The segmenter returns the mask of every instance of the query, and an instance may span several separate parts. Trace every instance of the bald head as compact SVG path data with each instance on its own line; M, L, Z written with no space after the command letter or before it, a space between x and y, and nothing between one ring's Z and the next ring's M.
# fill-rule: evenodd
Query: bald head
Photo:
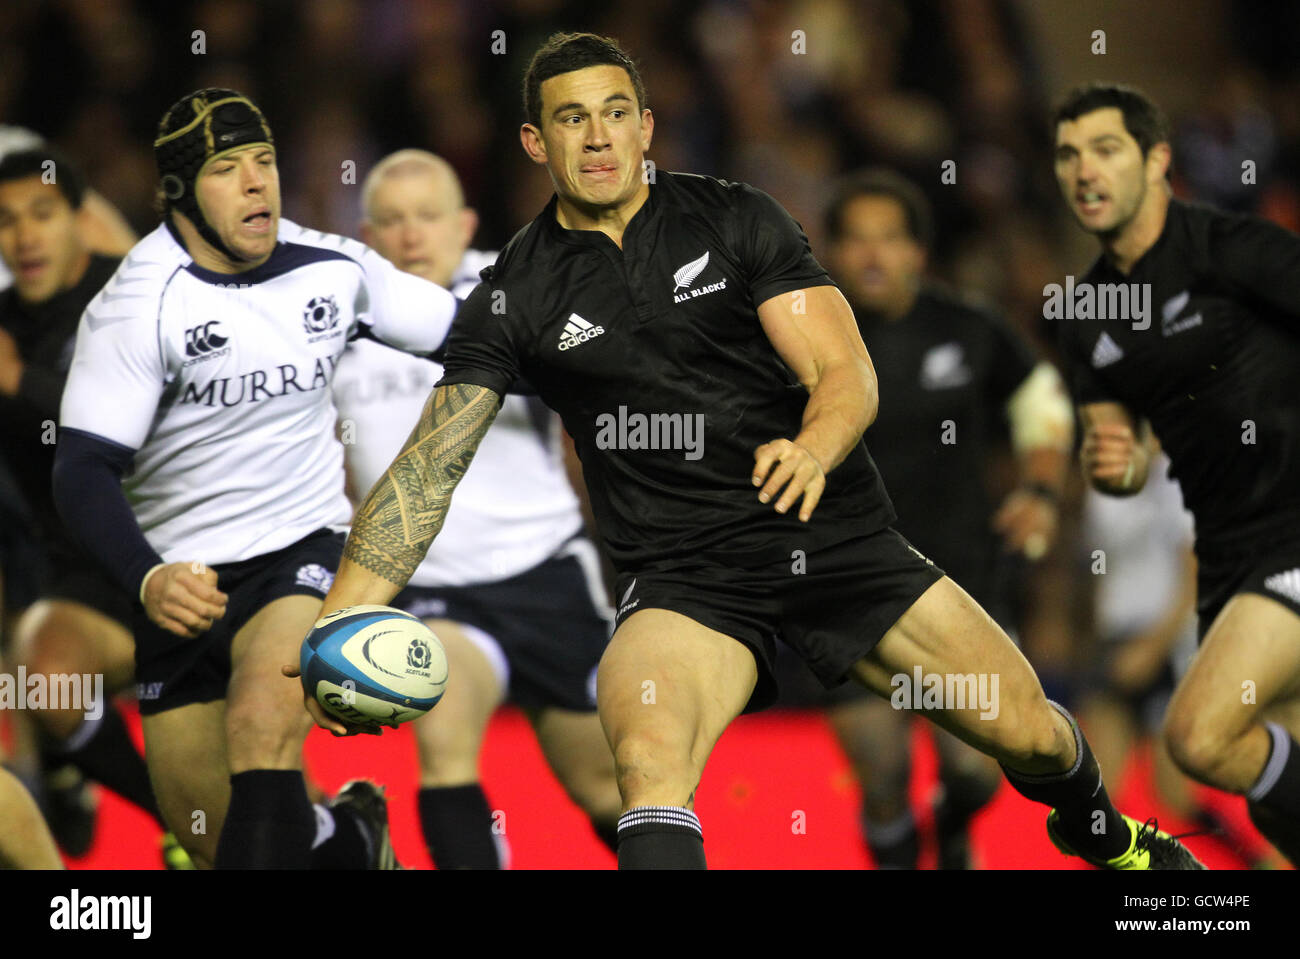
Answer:
M454 170L445 160L427 151L408 149L388 155L371 170L363 185L363 213L362 235L365 242L401 268L443 286L448 286L477 226L477 215L465 206L460 183Z

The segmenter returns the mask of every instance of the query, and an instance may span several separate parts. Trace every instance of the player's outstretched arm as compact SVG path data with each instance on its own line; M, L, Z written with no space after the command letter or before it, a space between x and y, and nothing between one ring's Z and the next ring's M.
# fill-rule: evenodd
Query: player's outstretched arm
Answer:
M1130 412L1120 402L1088 403L1079 407L1080 417L1084 430L1081 458L1085 476L1094 488L1103 493L1116 496L1130 496L1140 491L1146 483L1150 462L1147 431L1136 422Z
M762 486L759 497L766 503L784 488L774 507L785 513L802 496L800 519L805 521L811 516L825 487L825 476L838 465L859 442L865 429L874 421L879 407L878 380L849 305L836 286L820 286L772 297L758 307L758 316L769 341L810 393L799 435L791 439L777 438L755 450L754 486Z
M322 616L346 606L371 603L386 604L403 588L426 554L436 534L442 527L453 492L500 407L500 395L485 387L468 384L455 384L435 388L403 449L357 511L336 579L325 601Z
M444 521L453 492L500 407L500 396L489 388L467 384L435 387L416 426L397 457L357 511L333 585L324 600L321 617L339 609L362 604L387 605L406 584L426 554ZM360 733L378 734L378 730L347 724L327 714L312 695L304 695L304 705L316 724L339 736ZM297 663L281 666L283 676L294 678L300 675Z

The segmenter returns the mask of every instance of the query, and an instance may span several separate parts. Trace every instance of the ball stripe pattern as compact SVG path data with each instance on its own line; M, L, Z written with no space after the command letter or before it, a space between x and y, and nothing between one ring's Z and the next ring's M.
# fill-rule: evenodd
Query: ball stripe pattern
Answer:
M321 620L302 644L300 666L305 691L319 700L326 710L350 722L397 724L422 716L440 700L447 678L446 657L436 636L415 616L387 607L370 605L340 610Z

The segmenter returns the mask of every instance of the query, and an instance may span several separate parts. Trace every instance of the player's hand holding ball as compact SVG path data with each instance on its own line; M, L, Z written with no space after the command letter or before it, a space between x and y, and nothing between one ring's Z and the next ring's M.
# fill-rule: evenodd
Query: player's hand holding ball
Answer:
M214 622L226 614L227 595L217 589L217 572L202 564L180 562L156 566L145 575L140 589L140 599L149 618L160 627L185 638L194 638L211 628Z
M360 733L379 734L381 726L395 727L424 714L440 700L448 679L448 663L442 646L435 634L416 617L387 606L361 605L337 610L320 618L304 641L299 665L282 667L285 676L302 678L306 708L317 724L338 736Z

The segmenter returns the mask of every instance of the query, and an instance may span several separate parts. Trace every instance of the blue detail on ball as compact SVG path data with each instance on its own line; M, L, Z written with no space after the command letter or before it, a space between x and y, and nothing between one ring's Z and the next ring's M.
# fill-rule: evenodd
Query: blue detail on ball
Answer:
M300 650L300 669L303 686L308 695L315 697L319 682L325 681L342 686L350 679L354 692L408 707L426 710L433 707L441 698L442 694L429 698L410 698L387 686L377 683L354 667L342 654L342 646L357 633L373 625L389 621L396 617L415 618L395 610L391 612L373 612L356 615L346 615L308 634Z

